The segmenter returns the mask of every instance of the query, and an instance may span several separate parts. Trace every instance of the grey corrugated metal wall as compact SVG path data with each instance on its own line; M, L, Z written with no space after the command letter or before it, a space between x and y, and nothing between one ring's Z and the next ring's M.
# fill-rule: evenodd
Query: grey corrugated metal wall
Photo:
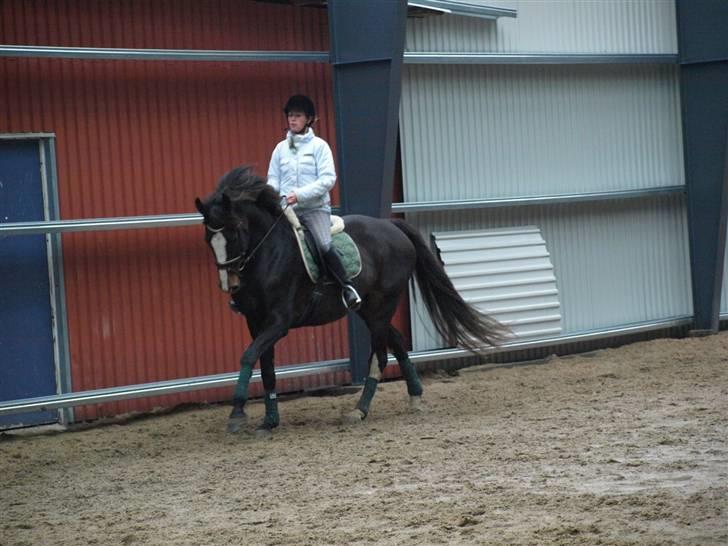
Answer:
M532 197L665 188L684 185L679 92L676 66L649 64L539 65L409 65L404 72L401 129L405 202ZM535 225L541 229L555 266L563 313L564 335L692 314L687 229L684 196L678 193L631 199L417 213L407 215L426 237L433 232ZM538 2L496 2L500 6L518 9L518 18L487 21L454 17L439 17L409 21L407 46L409 51L590 54L675 54L677 50L674 2L633 1L571 2L545 0ZM420 304L412 301L413 347L420 351L440 346Z
M405 70L402 115L402 145L405 200L412 201L487 198L651 188L684 184L677 67L667 65L537 66L471 65L408 65Z

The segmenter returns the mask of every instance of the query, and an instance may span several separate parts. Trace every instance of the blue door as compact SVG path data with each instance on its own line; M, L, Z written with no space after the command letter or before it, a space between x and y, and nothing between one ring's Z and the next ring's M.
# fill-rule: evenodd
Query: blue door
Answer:
M55 394L57 390L56 381L48 255L48 249L45 234L32 235L4 236L0 235L0 401ZM42 185L39 140L0 140L0 222L44 221L46 217ZM58 411L0 416L0 428L57 422Z

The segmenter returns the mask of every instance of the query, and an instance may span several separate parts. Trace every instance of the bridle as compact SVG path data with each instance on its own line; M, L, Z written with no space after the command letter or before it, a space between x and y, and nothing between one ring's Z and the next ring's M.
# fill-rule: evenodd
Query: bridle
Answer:
M225 267L242 261L244 257L244 253L242 253L237 256L231 259L223 262L218 262L216 258L216 266L218 270L227 269L225 270L230 270L233 268ZM213 228L206 224L205 226L208 232L215 233L221 233L225 229L224 227L218 228ZM240 239L239 231L241 224L238 224L235 229L238 237Z
M232 272L241 275L247 265L264 243L283 216L288 205L287 203L272 225L250 253L241 252L238 256L223 262L216 262L216 266L218 270L226 269L228 272ZM206 224L205 226L208 231L212 233L221 233L225 228L213 228ZM236 225L235 230L236 235L240 240L240 228L242 221ZM237 266L237 270L230 266Z

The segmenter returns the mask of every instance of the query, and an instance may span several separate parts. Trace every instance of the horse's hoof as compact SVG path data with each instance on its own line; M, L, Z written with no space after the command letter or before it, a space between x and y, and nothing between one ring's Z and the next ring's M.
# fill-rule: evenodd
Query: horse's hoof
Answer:
M422 401L421 396L410 396L409 403L409 407L410 411L416 413L420 413L424 411L424 409L422 405Z
M230 417L227 426L227 433L234 434L239 433L246 424L247 420L246 416L242 416L238 417Z
M262 427L258 427L255 431L255 434L258 439L272 439L272 430L271 428L260 426Z
M350 424L357 424L362 422L367 416L359 409L355 409L343 415L343 422Z

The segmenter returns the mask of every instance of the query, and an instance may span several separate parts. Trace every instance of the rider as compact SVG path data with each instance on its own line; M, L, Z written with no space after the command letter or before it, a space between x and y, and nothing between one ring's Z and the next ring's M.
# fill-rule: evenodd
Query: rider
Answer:
M337 180L332 152L326 141L315 135L311 127L316 119L315 106L311 99L303 95L294 95L289 98L284 108L287 117L288 131L286 138L275 147L270 162L268 173L268 182L286 201L289 206L295 206L294 210L301 223L310 231L314 238L330 274L342 289L342 299L348 308L354 310L358 309L362 300L356 290L348 281L337 251L332 247L331 232L331 213L329 193Z

